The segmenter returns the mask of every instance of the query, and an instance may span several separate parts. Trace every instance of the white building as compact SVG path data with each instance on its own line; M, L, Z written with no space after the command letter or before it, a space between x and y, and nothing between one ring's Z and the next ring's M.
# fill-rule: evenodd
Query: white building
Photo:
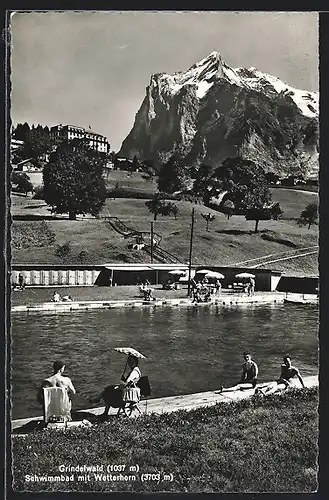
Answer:
M110 151L110 145L106 137L100 134L94 132L90 129L85 129L85 128L72 125L64 125L60 124L50 128L50 136L52 140L58 144L65 140L81 139L85 139L91 148L98 151L98 152L107 153Z

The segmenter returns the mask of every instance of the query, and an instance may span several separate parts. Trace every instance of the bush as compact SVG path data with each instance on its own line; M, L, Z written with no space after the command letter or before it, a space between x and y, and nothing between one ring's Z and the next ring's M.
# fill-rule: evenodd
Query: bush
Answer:
M79 262L81 263L85 263L89 259L89 255L88 251L84 250L83 250L79 253L78 258Z
M16 185L16 186L15 190L18 192L25 193L26 197L28 192L33 192L33 185L30 181L30 177L24 172L21 172L13 171L11 175L11 179L12 185Z
M56 237L54 232L49 226L47 222L43 221L34 221L32 222L16 225L16 223L12 232L11 243L13 248L20 249L24 249L36 247L48 247L52 245L55 241Z
M44 189L42 185L41 185L34 187L34 194L33 199L42 200L44 199Z
M65 262L67 259L71 254L72 249L71 248L71 243L69 240L62 245L58 245L54 252L55 256L60 258L61 259Z

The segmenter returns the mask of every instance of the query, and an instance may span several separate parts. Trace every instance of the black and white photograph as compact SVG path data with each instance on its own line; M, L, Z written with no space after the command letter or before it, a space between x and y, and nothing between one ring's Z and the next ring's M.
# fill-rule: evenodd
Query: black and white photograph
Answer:
M8 156L7 160L9 249L8 264L10 306L7 336L8 410L12 489L16 492L191 493L313 493L318 491L319 385L319 12L106 10L10 11L8 30Z

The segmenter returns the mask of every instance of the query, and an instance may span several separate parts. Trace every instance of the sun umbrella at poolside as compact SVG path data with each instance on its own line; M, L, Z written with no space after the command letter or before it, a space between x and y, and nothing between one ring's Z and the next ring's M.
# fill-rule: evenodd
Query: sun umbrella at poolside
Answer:
M204 269L205 270L200 270L196 271L195 275L196 274L207 274L212 272L212 271Z
M224 279L225 277L224 275L218 272L212 271L208 273L207 272L206 277L209 278Z
M243 273L240 273L234 276L237 278L255 278L255 275L251 273L245 272L241 272Z

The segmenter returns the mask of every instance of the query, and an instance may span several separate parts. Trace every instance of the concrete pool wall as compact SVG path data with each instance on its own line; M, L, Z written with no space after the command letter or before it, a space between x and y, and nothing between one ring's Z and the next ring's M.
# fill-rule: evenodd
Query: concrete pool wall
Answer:
M127 307L131 308L136 307L177 306L191 306L198 307L215 305L220 306L242 305L260 303L283 303L286 297L286 293L272 292L256 292L253 296L249 296L242 294L223 294L212 297L210 302L193 303L192 298L159 299L148 301L135 299L129 300L72 301L73 302L45 302L40 304L30 305L19 305L11 307L11 312L61 312L84 311L99 309L110 309L120 307Z

